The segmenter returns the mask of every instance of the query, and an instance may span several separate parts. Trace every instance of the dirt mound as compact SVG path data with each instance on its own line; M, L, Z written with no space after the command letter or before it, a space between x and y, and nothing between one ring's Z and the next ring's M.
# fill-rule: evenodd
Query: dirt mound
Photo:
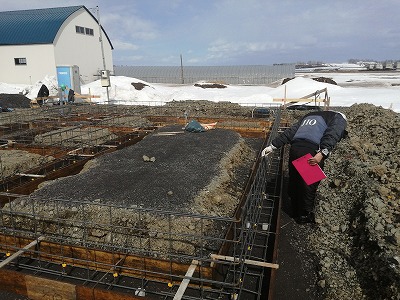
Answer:
M135 89L137 90L141 90L146 86L150 86L146 84L141 82L132 82L131 85L134 86Z
M14 175L17 173L23 173L32 168L37 167L53 159L51 156L43 156L38 154L30 153L26 151L18 150L0 150L0 174L1 178L3 178Z
M247 107L241 106L240 104L224 101L226 102L216 102L205 100L192 100L188 101L173 101L166 103L165 107L169 107L173 108L177 110L176 114L184 116L185 114L188 118L192 118L192 116L203 117L213 116L216 117L241 117L245 118L247 117L251 117L251 110Z
M311 78L314 80L320 82L328 83L330 84L337 85L337 84L333 79L324 77L320 77L316 78Z
M326 291L326 299L399 299L400 293L400 215L400 188L399 184L400 174L400 119L398 113L368 104L359 104L343 110L347 115L349 123L348 127L349 137L338 144L337 148L326 162L325 170L329 177L320 184L316 211L318 224L310 237L311 244L320 263L319 286Z
M25 95L15 94L0 94L0 107L5 108L29 108L30 106L30 99L24 96Z
M329 83L330 84L337 85L337 84L333 79L325 77L319 77L315 78L310 78L312 79L319 82ZM292 78L287 78L283 79L282 84L282 85L293 79L294 79L294 77Z
M226 88L227 86L223 84L217 83L197 83L193 85L196 87L200 87L204 89L209 88Z
M294 79L294 77L292 78L285 78L283 79L281 84L283 85L284 84L288 82L293 79Z

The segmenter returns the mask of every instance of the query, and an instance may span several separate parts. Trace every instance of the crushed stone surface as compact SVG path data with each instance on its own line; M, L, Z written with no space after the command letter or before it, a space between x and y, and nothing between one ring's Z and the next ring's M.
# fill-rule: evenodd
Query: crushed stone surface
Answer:
M81 199L87 201L98 200L102 203L107 203L129 207L133 205L140 207L173 210L182 210L189 212L195 208L193 201L200 191L205 189L211 182L214 177L219 176L222 168L221 162L230 150L236 149L242 152L235 156L242 158L235 163L238 165L243 164L243 159L248 161L243 167L249 171L249 158L251 163L255 158L255 150L245 146L244 140L235 131L220 129L211 130L201 133L191 133L183 131L182 126L167 126L147 136L140 142L134 145L98 158L91 162L89 167L78 175L61 178L46 184L32 194L32 196L46 198ZM237 167L234 162L229 162L227 166L228 172L234 172ZM206 211L197 208L197 213L207 213L214 215L212 206ZM231 174L226 181L235 176ZM219 210L222 215L227 213Z

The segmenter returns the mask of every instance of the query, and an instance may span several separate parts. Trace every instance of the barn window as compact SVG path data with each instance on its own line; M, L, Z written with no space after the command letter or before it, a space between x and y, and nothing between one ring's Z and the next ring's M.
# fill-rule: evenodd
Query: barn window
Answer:
M90 35L93 36L94 34L94 30L90 28L85 28L85 31L86 35Z
M76 26L76 33L85 34L85 28L80 26Z
M27 63L26 58L14 58L15 64L16 65L27 65Z
M75 26L76 28L76 33L80 34L84 34L94 36L94 31L93 29L80 26Z

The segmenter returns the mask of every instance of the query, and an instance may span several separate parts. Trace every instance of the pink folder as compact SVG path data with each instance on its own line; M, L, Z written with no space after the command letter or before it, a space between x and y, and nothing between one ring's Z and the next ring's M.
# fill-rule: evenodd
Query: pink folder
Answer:
M312 166L308 163L308 159L312 157L313 156L309 153L293 161L292 162L294 166L306 183L308 185L310 185L323 179L327 177L319 165L316 165Z

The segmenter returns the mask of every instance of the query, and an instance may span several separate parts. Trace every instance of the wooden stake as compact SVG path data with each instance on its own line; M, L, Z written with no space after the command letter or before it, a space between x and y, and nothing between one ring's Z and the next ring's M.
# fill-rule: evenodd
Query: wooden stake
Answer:
M248 264L258 266L271 268L276 269L280 268L279 267L279 265L277 264L270 263L252 260L245 259L243 260L242 261L246 264ZM225 256L216 254L211 254L211 258L217 260L221 260L235 262L240 262L241 260L240 259L229 256Z
M42 178L46 177L46 175L32 174L21 173L17 173L16 175L30 177Z
M181 283L173 299L174 300L180 300L184 294L185 291L190 281L190 279L188 278L184 278ZM199 262L196 260L192 260L192 264L189 267L185 275L185 277L192 277L193 274Z

